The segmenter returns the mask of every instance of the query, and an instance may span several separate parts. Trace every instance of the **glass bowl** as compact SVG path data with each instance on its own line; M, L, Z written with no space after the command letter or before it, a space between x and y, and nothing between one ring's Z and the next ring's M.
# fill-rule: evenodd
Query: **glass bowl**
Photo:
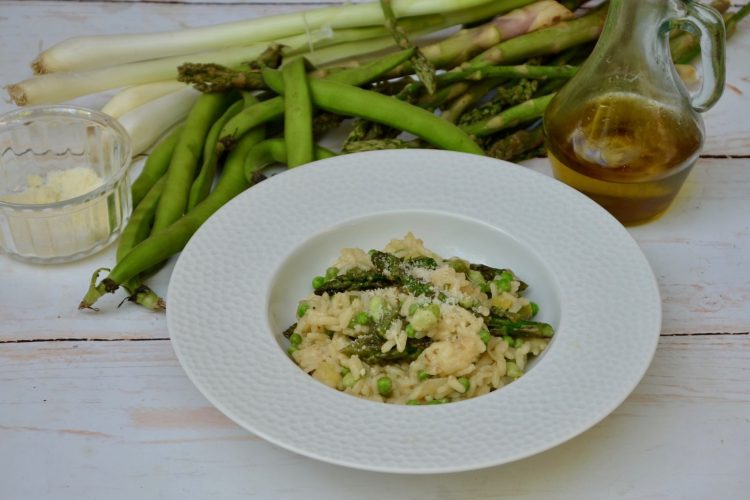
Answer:
M58 263L74 261L101 250L117 237L129 218L131 210L130 180L127 174L131 161L130 136L116 120L100 112L79 107L56 105L20 109L0 116L0 249L16 259L36 263Z

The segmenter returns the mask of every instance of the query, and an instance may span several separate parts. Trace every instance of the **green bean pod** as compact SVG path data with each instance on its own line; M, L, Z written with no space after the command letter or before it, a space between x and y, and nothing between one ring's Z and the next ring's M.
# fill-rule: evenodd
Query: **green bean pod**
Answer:
M310 79L309 86L313 102L318 108L336 113L363 118L411 133L439 148L462 152L484 155L482 148L457 126L423 109L389 96L332 81ZM263 69L264 79L270 88L280 94L284 94L284 85L280 73L274 70Z
M288 164L288 160L287 141L282 138L273 138L261 142L251 149L246 157L244 167L245 178L249 184L253 184L255 175L265 167L272 163ZM336 153L320 146L314 144L314 159L319 160L336 156Z
M220 141L223 148L230 149L235 141L247 131L256 127L283 116L285 108L283 97L274 97L250 107L247 107L233 118L227 122L220 134ZM376 80L409 59L415 50L409 49L389 55L370 63L354 68L349 68L329 74L326 79L356 86L365 84Z
M154 148L148 157L141 172L131 186L132 198L132 203L133 207L137 207L153 186L164 174L168 168L174 151L180 138L181 133L184 127L180 125L170 132L169 135L156 146Z
M220 152L217 148L218 139L222 129L227 122L244 108L245 104L243 99L232 104L226 111L211 127L206 137L203 149L202 157L203 161L197 176L193 182L189 193L187 209L188 213L192 209L209 194L217 168Z
M148 237L150 232L157 205L163 191L166 180L166 176L161 176L138 205L134 209L126 226L118 238L118 244L116 252L116 261L118 262L139 243Z
M152 187L133 212L129 221L119 238L116 254L116 262L122 260L126 254L139 243L149 237L157 205L163 191L167 176L162 176ZM157 311L165 309L165 302L156 293L143 283L148 277L154 274L162 267L164 263L159 263L123 284L129 295L129 300L148 309Z
M176 146L166 175L167 179L165 187L156 210L153 231L157 232L167 227L182 216L187 210L189 194L206 137L211 126L226 110L238 96L235 92L225 94L204 94L200 96L190 111L186 120L184 129Z
M116 264L107 277L98 284L90 287L80 304L79 309L91 308L96 301L106 293L112 293L124 283L136 277L153 266L164 261L181 250L199 227L214 213L225 204L248 187L244 174L244 161L249 150L264 139L264 129L258 128L244 135L227 157L222 174L216 187L207 197L190 212L168 227L154 232L150 236L135 247Z
M287 150L288 166L293 167L311 162L314 157L313 144L313 110L309 92L304 58L298 58L283 66L281 72L286 92L284 98L285 105L284 122L284 136L288 139Z

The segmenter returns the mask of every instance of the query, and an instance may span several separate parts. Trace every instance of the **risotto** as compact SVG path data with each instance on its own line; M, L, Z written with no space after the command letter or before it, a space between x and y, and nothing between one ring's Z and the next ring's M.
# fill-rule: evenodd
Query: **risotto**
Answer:
M539 308L522 295L527 285L509 269L499 269L454 257L445 259L424 247L423 241L408 233L404 238L391 240L382 251L345 248L324 275L313 278L313 292L299 303L296 313L298 321L284 332L290 343L288 353L301 369L326 385L355 396L383 402L401 404L439 404L476 397L498 389L522 376L530 359L540 354L546 347L554 332L551 325L532 320Z

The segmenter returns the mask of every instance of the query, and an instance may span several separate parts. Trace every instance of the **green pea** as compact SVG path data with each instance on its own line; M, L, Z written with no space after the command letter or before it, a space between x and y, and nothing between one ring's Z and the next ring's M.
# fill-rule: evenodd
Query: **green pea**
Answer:
M441 315L440 307L438 304L432 303L428 305L428 309L432 312L435 317L435 318L439 320Z
M299 346L303 340L300 334L298 333L293 333L290 337L290 343L294 346Z
M468 391L470 387L470 382L468 378L463 376L457 379L460 384L464 387L464 392Z
M312 281L312 285L313 289L317 289L321 287L326 281L326 278L323 276L315 276Z
M300 303L297 308L296 314L298 318L299 318L303 317L310 307L310 305L306 303Z
M386 309L386 304L383 298L379 296L375 296L370 299L368 305L368 309L369 313L373 320L380 321L383 317L385 313Z
M357 381L357 379L350 371L343 376L342 382L344 386L344 387L349 388L353 387Z
M514 343L513 347L518 348L520 348L524 343L524 339L520 338L516 338Z
M416 334L416 332L414 328L411 324L407 324L406 328L405 326L405 331L408 338L414 338Z
M474 270L470 270L466 275L468 280L474 284L479 286L480 285L485 284L485 280L481 272Z
M531 309L531 316L533 317L537 315L539 311L539 306L537 303L533 302L530 303Z
M354 323L358 325L367 325L369 324L371 319L368 313L363 311L361 311L354 316Z
M503 271L501 274L500 279L502 280L513 281L514 277L514 276L511 272L507 271Z
M479 331L480 340L481 339L487 345L491 337L491 335L489 331L485 329L483 329Z
M448 265L452 268L457 272L466 274L470 270L468 262L458 258L452 258L447 261Z
M325 278L326 280L330 280L338 276L339 270L337 267L331 267L327 268L325 272Z
M377 386L379 394L385 397L389 396L392 392L392 382L390 378L386 376L382 376L377 381Z
M498 290L508 292L511 290L511 284L510 280L507 280L503 278L500 279L493 282Z
M472 297L468 296L464 296L459 300L459 304L462 308L469 309L475 306L476 304L476 300Z
M418 311L412 316L411 323L416 330L421 332L427 330L431 328L437 324L439 319L430 308L416 310Z
M523 373L518 367L514 361L508 361L506 364L506 375L515 379L519 378Z
M299 349L293 345L287 349L287 354L290 356Z
M346 367L342 367L340 371L340 375L343 377L350 373L350 369Z
M417 374L419 380L422 381L429 379L432 376L424 370L419 370Z
M513 347L514 345L514 339L511 337L507 335L506 335L502 337L503 339L509 347Z

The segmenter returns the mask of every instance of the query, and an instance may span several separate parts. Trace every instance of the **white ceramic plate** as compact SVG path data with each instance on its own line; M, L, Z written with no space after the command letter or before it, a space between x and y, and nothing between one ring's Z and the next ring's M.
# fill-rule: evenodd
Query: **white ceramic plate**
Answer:
M587 430L614 410L634 389L653 358L660 330L661 310L658 289L648 262L628 232L611 216L587 198L547 176L507 162L445 151L401 150L342 156L311 164L270 178L237 197L205 223L185 248L174 269L169 288L168 327L177 356L192 381L217 408L240 425L275 444L313 458L354 468L401 473L434 473L475 469L513 461L551 448ZM435 406L397 406L363 400L332 390L303 373L285 354L287 343L280 333L293 322L297 301L309 293L311 278L329 266L342 247L381 248L392 238L402 237L410 230L440 255L511 268L530 285L527 295L541 306L541 320L552 323L558 331L549 347L521 379L497 391L471 400Z

